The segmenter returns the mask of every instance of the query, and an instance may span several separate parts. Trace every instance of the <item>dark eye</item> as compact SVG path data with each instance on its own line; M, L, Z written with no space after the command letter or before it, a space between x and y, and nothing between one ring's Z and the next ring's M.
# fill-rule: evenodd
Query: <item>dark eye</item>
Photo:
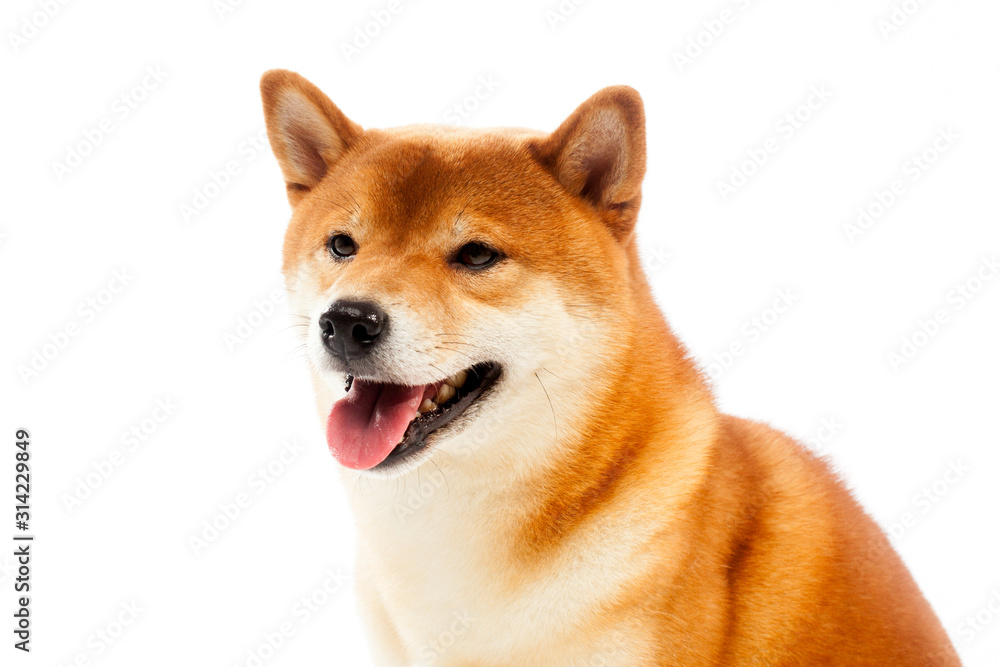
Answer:
M456 261L468 268L475 269L483 269L493 265L500 259L501 255L497 250L483 244L474 242L467 244L460 249L456 257Z
M337 257L342 258L350 257L355 255L357 251L357 246L353 239L346 235L342 234L336 234L330 240L328 245L332 254Z

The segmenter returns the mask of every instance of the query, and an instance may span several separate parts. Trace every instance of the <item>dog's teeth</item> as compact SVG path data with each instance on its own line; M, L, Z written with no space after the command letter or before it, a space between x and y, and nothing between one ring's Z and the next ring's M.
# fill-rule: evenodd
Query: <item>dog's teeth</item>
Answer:
M425 398L419 407L419 414L421 414L435 410L437 408L437 404L429 398Z
M445 382L450 385L456 388L461 388L466 381L468 375L466 371L463 370L447 378Z
M454 386L444 383L438 388L434 401L439 404L446 402L456 395L456 390Z

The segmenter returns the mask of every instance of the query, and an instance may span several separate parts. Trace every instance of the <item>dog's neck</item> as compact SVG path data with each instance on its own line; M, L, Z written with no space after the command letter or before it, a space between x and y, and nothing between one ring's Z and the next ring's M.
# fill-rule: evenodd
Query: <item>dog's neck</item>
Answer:
M529 559L554 550L584 524L617 502L628 502L642 480L656 479L658 485L672 485L678 499L692 492L702 480L686 478L686 471L706 469L695 460L708 456L718 420L711 394L691 362L685 358L655 303L640 271L634 277L632 316L618 323L616 354L603 357L583 383L573 376L576 359L568 358L558 365L546 365L528 378L523 402L510 405L506 414L473 425L458 437L454 446L436 452L428 462L398 479L357 480L357 473L346 473L345 480L356 512L361 540L374 548L397 549L403 535L422 540L452 542L472 534L491 541L487 554L502 545L511 557ZM652 467L659 469L656 475L636 475ZM381 540L387 531L396 533L391 540ZM668 446L681 441L685 447Z
M422 627L447 627L455 613L470 614L482 627L473 640L484 650L507 656L539 634L555 636L578 625L630 583L645 576L652 541L678 565L668 570L678 577L697 549L681 526L691 521L687 508L704 487L717 434L718 413L701 378L682 352L671 352L673 337L658 311L648 290L635 290L636 315L617 322L622 344L593 367L585 383L573 376L575 358L528 377L522 401L512 406L507 419L477 420L459 436L459 446L444 448L418 469L398 479L358 479L356 473L344 473L358 528L357 576L376 622L390 618L400 636L418 636ZM541 600L565 600L540 616L531 612ZM622 327L624 323L641 321L654 328ZM595 569L605 574L598 584L593 577ZM505 633L489 632L490 627L505 627Z

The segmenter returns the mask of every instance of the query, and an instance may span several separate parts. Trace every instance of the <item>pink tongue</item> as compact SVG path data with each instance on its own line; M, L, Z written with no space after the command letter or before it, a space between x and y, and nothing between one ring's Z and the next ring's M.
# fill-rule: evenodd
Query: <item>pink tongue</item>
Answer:
M427 388L423 386L412 387L377 383L355 378L348 395L334 404L328 419L327 428L328 446L339 463L351 469L362 470L371 468L382 462L402 439L409 424L414 418Z

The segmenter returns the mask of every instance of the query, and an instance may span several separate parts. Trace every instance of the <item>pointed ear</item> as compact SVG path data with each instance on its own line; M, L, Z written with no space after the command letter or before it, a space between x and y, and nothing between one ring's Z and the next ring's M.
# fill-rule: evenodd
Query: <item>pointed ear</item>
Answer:
M646 161L644 112L641 97L632 87L615 86L602 89L587 100L553 133L538 146L537 155L568 191L592 204L618 239L625 239L634 228L641 197L641 187Z
M273 151L285 178L289 199L293 206L323 179L330 168L361 135L362 128L347 118L322 91L297 73L284 70L270 70L263 75L260 83L267 133Z

